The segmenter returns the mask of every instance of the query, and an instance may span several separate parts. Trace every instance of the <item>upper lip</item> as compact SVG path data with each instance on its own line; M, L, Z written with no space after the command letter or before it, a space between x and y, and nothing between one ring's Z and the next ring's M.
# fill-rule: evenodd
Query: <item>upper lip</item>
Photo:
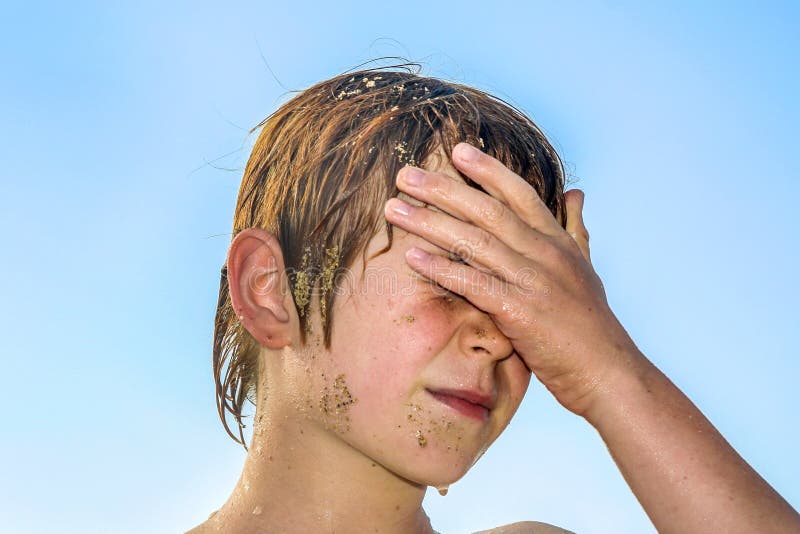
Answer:
M495 399L492 395L476 390L437 389L428 389L433 393L451 396L482 406L488 410L492 410L495 405Z

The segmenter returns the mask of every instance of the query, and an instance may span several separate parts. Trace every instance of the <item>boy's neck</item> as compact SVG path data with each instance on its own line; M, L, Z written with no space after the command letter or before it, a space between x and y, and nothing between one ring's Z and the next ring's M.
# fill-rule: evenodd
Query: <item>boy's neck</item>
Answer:
M428 518L421 506L427 487L397 476L329 432L287 411L287 407L273 406L266 402L258 404L264 413L256 412L253 436L241 477L227 502L203 524L211 528L222 527L228 532L279 531L317 532L350 531L356 524L381 532L426 533L433 532Z

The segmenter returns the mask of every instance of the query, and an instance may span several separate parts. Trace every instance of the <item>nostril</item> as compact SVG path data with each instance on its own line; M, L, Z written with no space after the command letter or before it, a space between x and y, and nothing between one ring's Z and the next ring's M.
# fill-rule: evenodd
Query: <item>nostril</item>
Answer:
M471 354L477 357L480 356L484 359L503 360L513 352L513 347L511 341L505 337L490 316L470 303L470 307L466 313L465 324L459 335L460 339L460 347L464 354Z

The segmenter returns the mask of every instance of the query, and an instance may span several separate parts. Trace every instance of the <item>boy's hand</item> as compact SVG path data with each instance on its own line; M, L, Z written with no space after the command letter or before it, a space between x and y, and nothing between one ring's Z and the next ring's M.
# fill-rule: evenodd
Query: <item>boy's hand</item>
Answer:
M385 215L393 223L461 257L468 265L456 263L437 255L417 257L409 250L405 257L413 269L468 300L491 316L500 330L510 339L517 353L564 407L583 417L597 429L625 479L659 532L800 532L800 515L762 478L734 450L688 398L639 351L608 306L602 283L590 263L587 232L581 217L583 192L568 190L566 231L561 227L530 185L495 159L478 151L474 160L465 159L467 144L456 145L452 160L457 169L485 188L489 195L441 173L422 172L420 186L412 187L406 179L416 171L408 166L398 173L398 185L403 191L446 212L409 206L406 217L393 212L393 207L404 204L398 199L389 199Z
M460 257L461 263L414 248L405 254L412 268L448 290L463 296L491 317L529 368L565 408L583 417L610 387L609 380L641 354L608 305L602 282L590 264L589 237L582 219L583 191L571 190L566 193L567 216L566 230L561 227L532 186L495 159L463 142L454 148L452 160L458 170L482 186L490 196L442 173L429 172L415 167L405 167L398 174L398 187L407 194L437 207L440 211L410 205L395 197L387 201L386 215L390 222ZM408 216L394 211L398 205L407 210ZM416 174L421 179L417 186L409 182Z

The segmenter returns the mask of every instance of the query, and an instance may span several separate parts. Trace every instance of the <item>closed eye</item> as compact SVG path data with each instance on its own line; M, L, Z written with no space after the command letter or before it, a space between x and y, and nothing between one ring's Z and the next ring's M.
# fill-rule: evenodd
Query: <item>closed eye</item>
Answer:
M457 254L453 252L449 252L448 255L448 259L457 263L468 265L468 262L462 258L462 257Z
M465 297L448 289L441 285L433 281L430 281L436 289L436 293L440 298L447 302L452 302L458 300L466 300Z
M454 299L463 299L462 296L447 289L432 279L426 277L412 270L411 271L412 277L427 285L428 283L428 288L432 290L434 294L443 299L451 301Z
M449 290L432 279L429 278L418 273L409 267L409 271L412 277L418 280L428 284L431 289L434 289L434 293L441 299L452 302L454 300L466 300L466 298L459 294ZM466 261L455 253L448 253L448 258L458 263L469 265Z

